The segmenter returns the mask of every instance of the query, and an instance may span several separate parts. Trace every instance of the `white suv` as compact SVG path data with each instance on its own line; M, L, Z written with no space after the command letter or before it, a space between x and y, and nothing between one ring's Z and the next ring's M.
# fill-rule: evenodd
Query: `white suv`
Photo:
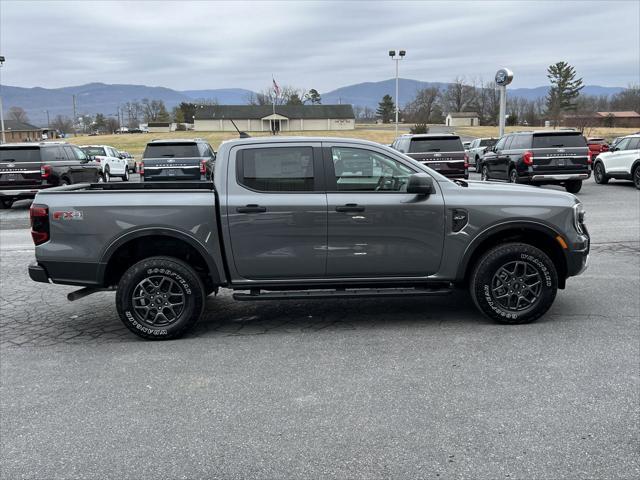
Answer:
M609 152L600 153L594 161L594 178L597 184L605 184L611 179L615 179L632 180L637 188L640 189L640 134L635 134L622 138Z
M104 145L86 145L80 147L85 153L93 157L97 163L101 164L102 175L105 182L109 182L112 176L121 177L123 181L129 181L129 172L127 160L123 158L121 154L115 148Z

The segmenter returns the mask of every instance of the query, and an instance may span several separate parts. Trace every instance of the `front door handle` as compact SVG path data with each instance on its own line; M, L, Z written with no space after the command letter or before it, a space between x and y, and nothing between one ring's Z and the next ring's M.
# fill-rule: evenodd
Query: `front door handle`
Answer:
M239 207L235 209L239 213L263 213L267 211L266 207L262 207L256 204L250 204L243 207Z
M343 206L338 206L335 208L336 212L364 212L366 207L355 204L347 204Z

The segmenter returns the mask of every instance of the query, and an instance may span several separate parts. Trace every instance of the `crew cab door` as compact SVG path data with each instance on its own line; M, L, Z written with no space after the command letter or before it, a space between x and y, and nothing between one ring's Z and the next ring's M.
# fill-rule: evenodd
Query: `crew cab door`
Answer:
M414 165L400 157L391 156L384 150L371 146L356 147L338 143L323 143L328 207L328 242L327 277L410 277L427 276L438 271L441 260L444 236L444 203L440 189L436 186L436 192L428 196L420 196L406 193L407 180L410 175L419 171Z
M226 223L228 228L232 261L236 276L250 280L267 279L323 278L325 274L327 234L327 200L322 181L321 145L317 143L286 143L282 142L240 146L232 148L227 169L227 190Z

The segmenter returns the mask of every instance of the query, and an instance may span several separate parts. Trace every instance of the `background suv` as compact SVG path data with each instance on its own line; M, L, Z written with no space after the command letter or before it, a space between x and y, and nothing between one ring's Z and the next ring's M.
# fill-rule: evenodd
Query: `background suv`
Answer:
M406 134L396 138L391 147L407 155L437 171L439 173L450 178L468 178L468 157L459 135L449 134Z
M630 135L632 136L623 137L610 151L599 154L596 159L594 165L594 178L597 184L606 184L611 178L615 179L632 180L637 188L640 189L640 135Z
M44 142L40 143L17 143L0 145L0 208L10 208L16 200L25 199L33 199L39 190L54 186L85 182L97 182L102 180L100 166L94 162L77 146L59 142Z
M110 182L112 176L120 177L124 181L129 181L129 172L127 160L122 156L118 150L110 146L104 145L87 145L81 147L84 152L92 157L101 166L105 182Z
M581 189L582 181L590 177L591 155L584 136L578 131L565 130L559 131L518 132L503 136L484 156L481 163L481 176L484 181L495 179L504 180L514 183L527 183L535 185L554 184L563 185L568 192L577 193Z
M168 140L155 140L147 144L139 168L141 181L190 181L211 180L213 176L213 170L215 158L215 154L212 148L204 139L170 139Z

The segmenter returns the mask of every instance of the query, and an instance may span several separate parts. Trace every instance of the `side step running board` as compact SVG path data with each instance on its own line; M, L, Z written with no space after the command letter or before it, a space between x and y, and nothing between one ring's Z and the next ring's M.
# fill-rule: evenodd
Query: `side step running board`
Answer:
M376 297L426 296L437 296L450 294L454 289L450 286L427 288L429 287L401 288L353 288L322 290L271 291L265 292L255 289L248 293L234 293L233 298L238 301L304 299L341 298Z

